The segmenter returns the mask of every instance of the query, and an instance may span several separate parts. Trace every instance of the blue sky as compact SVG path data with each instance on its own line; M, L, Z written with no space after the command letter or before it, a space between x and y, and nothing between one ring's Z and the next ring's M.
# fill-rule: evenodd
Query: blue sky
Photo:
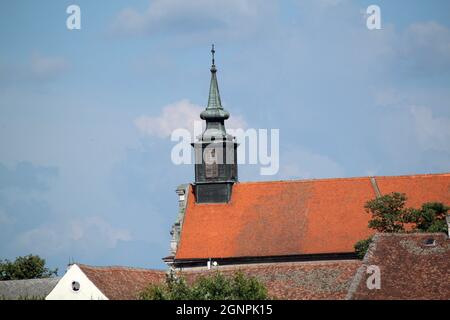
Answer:
M170 227L177 214L176 186L193 180L193 167L173 165L170 160L170 130L187 125L206 104L209 82L210 44L215 42L219 84L223 103L233 116L229 122L249 128L280 128L280 172L275 176L259 176L259 166L241 166L240 181L450 172L450 1L352 1L340 0L290 1L212 0L80 1L14 1L3 3L0 17L0 259L32 253L45 257L50 266L63 270L69 259L92 265L121 265L162 268L161 258L168 254ZM380 5L383 29L370 31L366 27L365 9L371 4ZM66 27L66 7L72 4L81 6L81 30L69 31ZM150 119L151 128L139 126L138 119ZM180 112L177 118L168 118L169 111Z

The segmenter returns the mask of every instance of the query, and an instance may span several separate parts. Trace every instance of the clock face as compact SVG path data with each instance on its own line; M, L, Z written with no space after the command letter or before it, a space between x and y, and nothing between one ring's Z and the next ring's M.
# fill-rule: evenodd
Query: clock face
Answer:
M218 168L216 154L216 150L213 148L209 149L206 149L204 153L205 157L204 159L205 161L205 172L206 178L213 178L218 176Z

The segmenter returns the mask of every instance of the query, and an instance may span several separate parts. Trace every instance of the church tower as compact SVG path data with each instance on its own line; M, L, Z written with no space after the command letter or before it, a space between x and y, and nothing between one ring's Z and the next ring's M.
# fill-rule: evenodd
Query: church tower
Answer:
M211 79L208 102L206 109L200 114L200 118L206 121L206 126L204 131L192 145L195 151L195 177L194 190L197 203L225 203L230 202L233 184L238 181L237 166L237 144L234 137L226 133L225 122L231 115L222 107L217 78L217 70L215 64L215 50L213 44L211 52L212 54Z

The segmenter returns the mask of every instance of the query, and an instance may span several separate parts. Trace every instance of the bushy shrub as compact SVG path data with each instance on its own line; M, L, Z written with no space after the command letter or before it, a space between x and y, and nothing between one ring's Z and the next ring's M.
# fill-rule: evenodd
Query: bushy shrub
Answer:
M448 232L448 227L446 221L446 216L450 208L441 203L437 202L430 202L422 205L420 209L415 210L411 210L407 221L414 224L413 231L434 233L435 232Z
M256 277L247 276L241 272L237 272L231 276L226 276L219 272L216 272L211 275L202 275L190 285L183 276L177 276L173 273L167 276L165 283L161 284L153 284L140 293L139 298L145 300L264 300L268 299L267 289Z

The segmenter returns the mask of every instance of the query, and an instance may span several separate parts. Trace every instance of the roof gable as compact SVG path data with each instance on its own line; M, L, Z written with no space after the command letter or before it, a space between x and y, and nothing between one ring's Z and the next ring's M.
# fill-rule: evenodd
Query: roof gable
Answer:
M47 295L46 300L107 300L108 298L86 275L76 263L68 267L67 271L50 293Z

